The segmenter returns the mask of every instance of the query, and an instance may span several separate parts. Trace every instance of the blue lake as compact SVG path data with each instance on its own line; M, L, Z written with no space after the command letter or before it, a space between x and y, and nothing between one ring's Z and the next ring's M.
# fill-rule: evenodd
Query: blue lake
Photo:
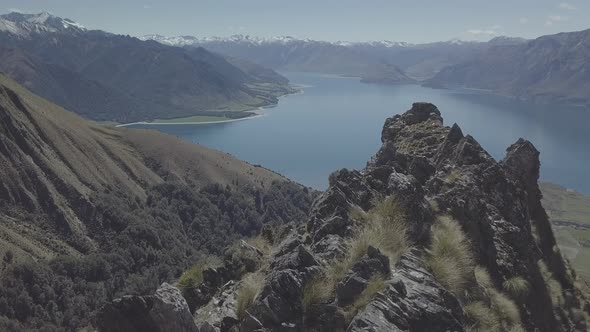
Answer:
M541 179L552 182L590 194L590 179L587 175L590 163L590 110L557 106L535 105L493 95L477 92L430 89L416 85L384 86L364 84L355 78L344 78L308 73L283 73L292 83L306 86L303 93L281 98L278 106L264 110L265 116L248 120L217 124L140 126L157 129L184 139L223 151L254 164L260 164L305 185L320 189L326 189L329 173L341 168L361 169L380 146L380 134L385 118L408 110L415 101L428 101L437 105L443 116L446 125L459 124L465 134L471 134L497 159L503 159L506 148L520 137L530 140L541 152Z

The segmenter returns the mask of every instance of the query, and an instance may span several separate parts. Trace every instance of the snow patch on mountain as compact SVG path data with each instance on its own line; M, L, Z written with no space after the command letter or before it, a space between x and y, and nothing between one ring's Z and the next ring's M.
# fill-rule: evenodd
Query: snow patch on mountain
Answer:
M26 14L14 12L8 14L0 15L0 31L9 33L18 37L24 38L33 33L47 33L68 31L71 32L86 31L86 28L82 25L69 19L66 19L55 16L47 12L43 12L38 14Z

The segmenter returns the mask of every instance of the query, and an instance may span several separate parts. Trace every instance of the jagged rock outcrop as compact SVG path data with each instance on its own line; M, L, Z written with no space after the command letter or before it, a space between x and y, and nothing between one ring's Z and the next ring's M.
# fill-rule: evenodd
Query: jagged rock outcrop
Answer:
M256 296L244 310L241 320L235 315L240 281L224 284L208 304L197 310L213 313L202 327L217 331L465 331L472 329L466 310L468 298L445 288L426 263L433 238L432 231L439 215L449 215L469 240L473 262L490 273L489 287L497 290L497 298L503 299L503 284L512 279L530 286L531 291L507 301L514 304L513 317L517 317L519 327L527 331L585 331L587 327L583 316L589 314L587 301L575 287L572 273L557 249L548 219L540 202L541 195L537 183L540 168L539 153L530 142L521 139L508 148L506 159L497 162L469 135L465 136L457 124L447 128L438 109L430 103L415 103L410 111L386 120L382 133L382 147L362 171L341 170L330 175L330 188L315 201L306 226L295 225L280 243L276 244L266 266L256 272L259 288ZM345 261L351 239L365 222L352 214L355 209L367 212L376 205L376 200L392 196L404 214L407 239L413 246L393 260L378 249L371 246L349 266L335 263ZM318 294L325 289L309 287L334 276L333 266L344 266L332 292L322 298ZM376 279L383 283L372 293L366 292L376 284ZM473 294L486 293L476 285Z
M111 303L104 306L98 314L96 320L98 331L105 332L131 332L135 331L140 332L148 331L161 332L200 332L194 322L187 303L178 289L164 282L154 295L144 296L125 296L115 300Z

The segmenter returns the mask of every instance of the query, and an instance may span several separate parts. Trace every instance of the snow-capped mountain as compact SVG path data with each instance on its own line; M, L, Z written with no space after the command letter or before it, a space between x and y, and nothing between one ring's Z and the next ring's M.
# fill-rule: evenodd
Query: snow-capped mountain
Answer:
M318 43L330 45L347 47L352 46L366 46L392 48L393 47L409 47L414 45L406 42L397 42L385 40L383 41L359 42L341 41L332 42L307 39L301 39L290 36L259 37L247 35L238 34L225 37L220 37L216 36L199 38L192 36L177 36L169 37L156 34L152 35L146 35L138 38L142 40L153 40L167 45L176 46L181 46L200 45L212 43L224 43L249 44L258 46L275 44L280 45L285 45L305 43Z
M199 40L195 37L191 36L184 36L168 37L157 34L147 35L138 38L144 41L151 40L156 41L162 44L172 46L177 46L181 47L195 44Z
M66 18L62 18L52 15L48 12L44 12L37 14L26 14L14 12L0 16L0 30L21 37L26 37L33 33L42 33L64 31L71 31L73 32L86 31L85 27L78 23Z

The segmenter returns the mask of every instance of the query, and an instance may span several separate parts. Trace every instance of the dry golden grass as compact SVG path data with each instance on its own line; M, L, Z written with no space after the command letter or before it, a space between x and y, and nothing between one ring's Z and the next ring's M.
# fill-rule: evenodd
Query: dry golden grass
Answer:
M364 291L360 295L346 310L345 315L349 321L372 300L377 293L385 289L386 285L385 278L381 275L377 275L370 279L368 284Z
M489 306L485 305L488 310L487 315L490 317L484 318L480 316L473 316L479 319L484 319L484 321L473 320L474 324L475 325L487 326L488 323L497 321L501 327L501 331L507 331L513 328L519 328L521 325L521 320L519 308L513 301L504 294L496 289L490 276L487 270L481 266L477 266L474 270L474 274L476 281L479 286L483 290ZM480 331L486 331L485 329Z
M326 278L319 277L311 280L307 283L303 290L303 294L302 303L304 312L309 312L312 306L316 304L322 303L329 300L333 296L334 290L335 285L333 280Z
M201 259L198 263L194 265L183 273L177 282L177 286L184 295L188 290L193 289L199 286L203 281L203 271L211 267L215 268L221 265L220 259L214 256L208 256Z
M467 319L470 323L469 331L490 332L507 331L520 328L521 324L520 311L513 301L495 288L494 282L486 269L480 266L475 266L475 261L472 253L470 244L458 223L449 216L441 216L432 227L432 240L431 245L427 252L426 262L438 282L455 295L468 301L464 308ZM506 285L516 292L524 292L523 287L528 284L519 279L513 279ZM472 289L483 289L483 295L469 290ZM475 282L479 288L472 287Z
M245 240L246 243L258 249L259 250L266 256L270 255L271 252L273 248L272 244L266 239L261 235L257 235L257 236L252 237Z
M432 228L432 240L431 245L427 252L426 262L436 279L448 290L458 296L462 297L472 277L472 272L474 268L474 262L469 242L466 238L459 224L449 216L440 216Z
M332 263L327 269L326 275L319 279L311 280L305 288L302 301L305 309L326 300L334 296L336 286L353 266L357 262L366 254L369 246L373 246L389 257L391 265L395 264L401 255L408 249L409 245L406 233L405 217L402 210L394 199L390 197L377 203L374 209L367 213L358 208L351 209L350 214L351 218L361 222L357 231L346 243L346 253L345 257ZM381 277L370 282L371 287L379 284L378 281L384 279ZM366 297L371 292L369 292L362 296ZM364 302L360 301L358 305Z
M243 279L239 289L238 290L236 296L236 314L238 319L241 320L245 318L246 312L254 302L261 288L263 280L262 276L255 274L250 274Z
M465 305L464 310L466 318L473 324L469 327L469 331L476 332L501 332L501 324L497 316L493 312L485 303L480 301L476 301Z
M445 182L452 184L456 183L462 177L461 172L461 171L457 169L453 169L448 175L445 179Z
M563 294L563 290L561 285L554 277L552 273L547 266L543 260L538 260L538 266L541 273L545 282L545 284L549 293L552 303L555 307L559 307L563 305L564 301Z
M521 299L525 297L529 294L530 290L530 286L529 282L522 277L516 276L506 280L502 285L504 290L514 298L517 299Z

